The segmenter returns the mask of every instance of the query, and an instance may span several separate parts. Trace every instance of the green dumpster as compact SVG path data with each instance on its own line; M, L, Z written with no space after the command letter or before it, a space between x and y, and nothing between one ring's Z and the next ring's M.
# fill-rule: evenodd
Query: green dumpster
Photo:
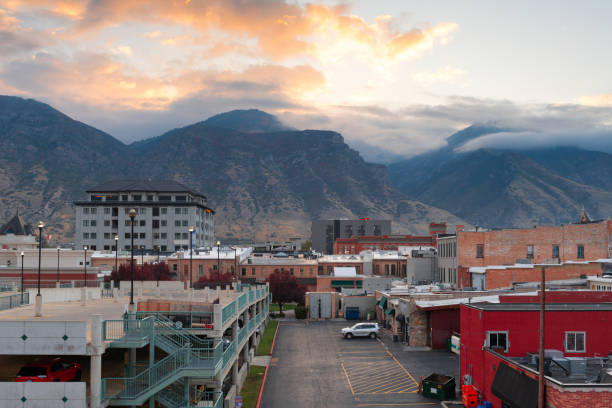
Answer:
M441 400L450 400L455 398L455 386L456 386L454 377L434 373L424 379L422 384L423 394L426 397Z

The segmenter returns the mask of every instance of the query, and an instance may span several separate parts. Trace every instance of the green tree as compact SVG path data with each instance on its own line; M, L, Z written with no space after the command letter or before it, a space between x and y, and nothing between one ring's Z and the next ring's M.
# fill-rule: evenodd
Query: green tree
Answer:
M301 251L310 251L312 248L312 244L311 240L307 240L303 242L301 246Z

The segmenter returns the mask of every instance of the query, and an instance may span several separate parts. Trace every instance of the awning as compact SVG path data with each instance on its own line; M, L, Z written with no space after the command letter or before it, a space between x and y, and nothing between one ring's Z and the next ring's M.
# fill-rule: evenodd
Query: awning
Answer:
M395 315L395 309L393 308L389 308L385 310L385 314L388 315Z
M387 308L386 307L387 302L387 298L383 296L378 303L379 307L383 309Z
M538 381L519 371L515 370L506 364L500 363L495 375L491 388L492 393L499 398L507 405L512 408L537 408L538 404Z

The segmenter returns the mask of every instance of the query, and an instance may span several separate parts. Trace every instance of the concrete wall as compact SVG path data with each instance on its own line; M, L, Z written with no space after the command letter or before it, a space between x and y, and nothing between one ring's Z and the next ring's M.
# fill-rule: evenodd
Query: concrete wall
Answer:
M26 382L22 383L10 382L0 382L0 406L5 408L84 408L87 406L86 397L86 387L84 382Z
M436 257L424 257L422 258L409 258L407 261L407 282L410 283L415 284L419 282L428 282L435 281L436 269Z
M364 277L363 282L363 289L369 294L374 294L376 290L387 290L391 288L391 284L392 280L391 278L379 277Z
M80 322L60 321L56 322L48 321L0 321L0 348L2 354L11 355L31 354L36 355L87 355L86 343L87 325L86 321Z
M342 296L342 313L346 316L345 312L347 307L359 307L359 318L365 320L367 317L367 312L374 312L375 308L376 300L374 295L369 296Z
M41 288L41 292L43 303L49 303L73 301L81 301L81 288ZM101 292L99 288L87 288L87 300L95 300L100 299ZM29 293L29 304L34 304L37 293L37 289L26 289Z

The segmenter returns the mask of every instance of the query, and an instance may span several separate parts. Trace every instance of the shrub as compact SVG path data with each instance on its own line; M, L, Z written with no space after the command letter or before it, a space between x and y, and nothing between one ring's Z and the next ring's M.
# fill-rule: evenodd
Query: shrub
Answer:
M306 319L308 310L307 307L301 305L297 305L295 309L295 318L298 319Z

